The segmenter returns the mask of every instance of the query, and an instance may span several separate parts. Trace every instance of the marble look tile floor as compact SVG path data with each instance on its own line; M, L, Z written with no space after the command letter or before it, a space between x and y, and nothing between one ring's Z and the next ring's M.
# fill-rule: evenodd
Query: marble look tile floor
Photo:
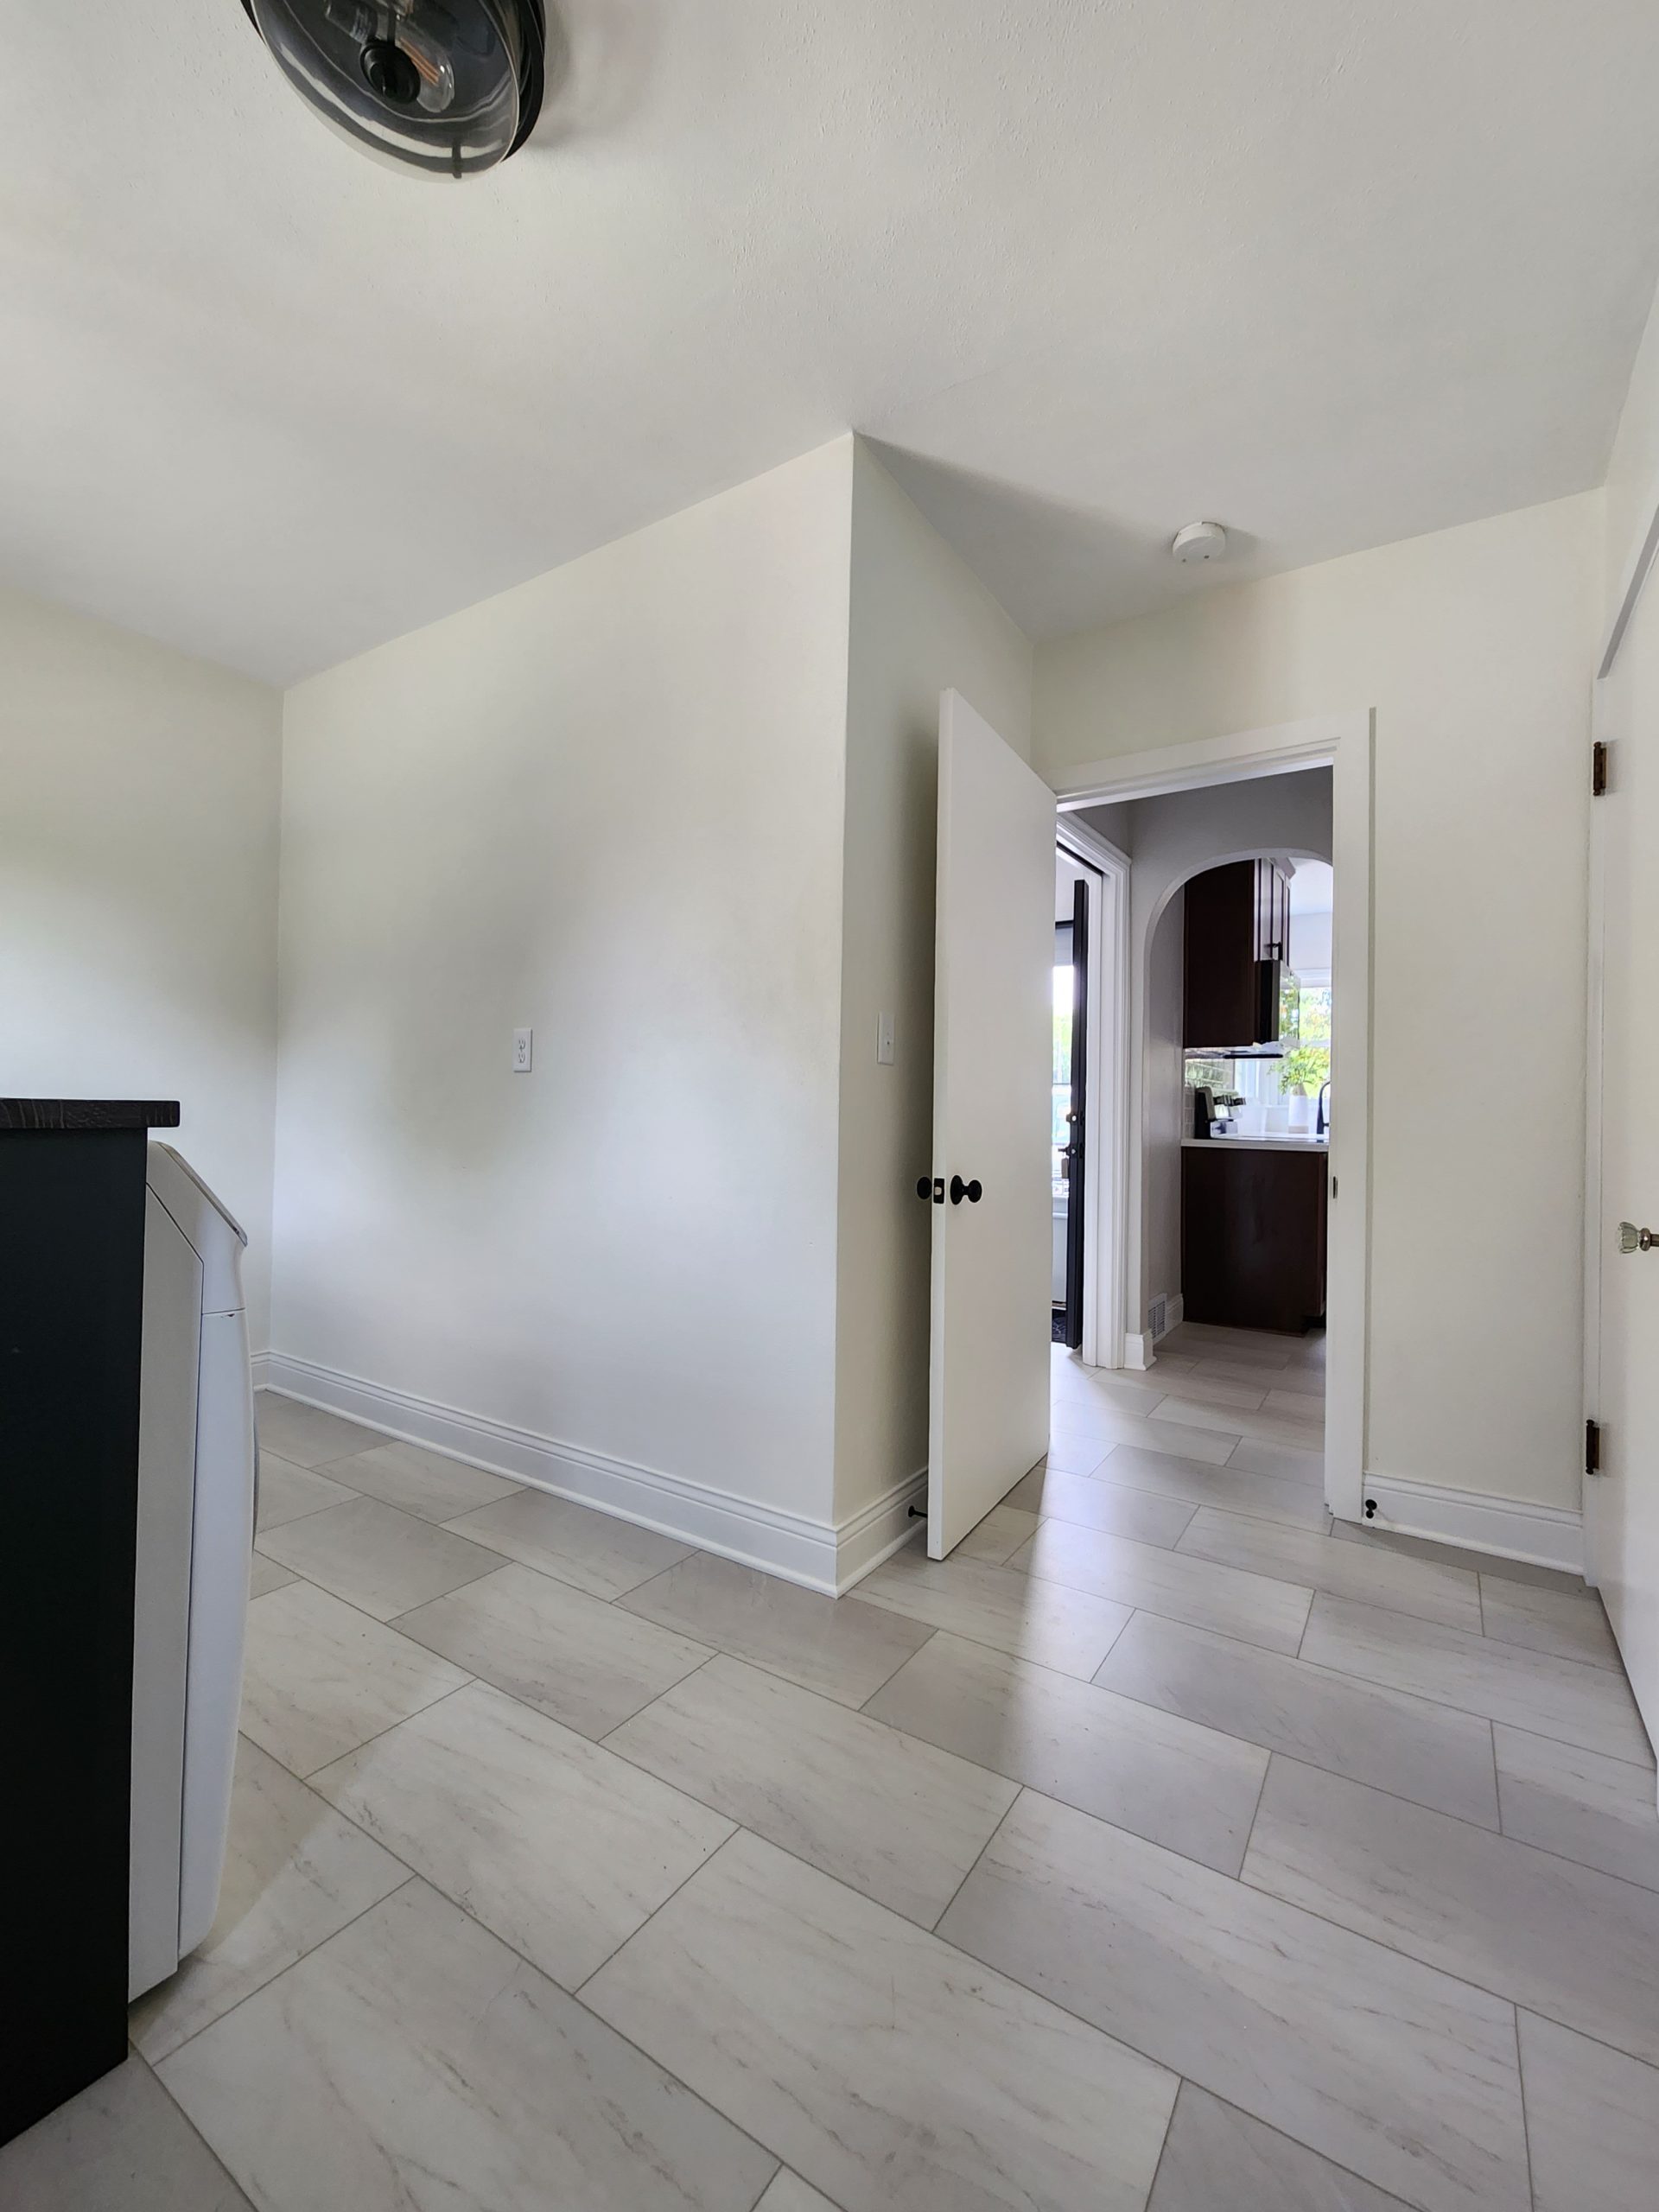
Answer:
M1646 2212L1659 2197L1659 1832L1653 1762L1595 1595L1569 1577L1329 1522L1321 1499L1322 1347L1316 1342L1185 1328L1145 1376L1096 1376L1056 1352L1054 1451L944 1563L906 1548L839 1603L289 1401L261 1400L267 1482L252 1575L243 1745L219 1918L201 1952L133 2009L127 2063L0 2155L0 2205L53 2212Z

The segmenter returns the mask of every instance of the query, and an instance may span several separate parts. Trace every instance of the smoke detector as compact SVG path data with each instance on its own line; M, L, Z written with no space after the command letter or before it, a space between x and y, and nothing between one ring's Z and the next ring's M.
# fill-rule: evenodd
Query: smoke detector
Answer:
M491 168L521 146L536 121L543 97L546 42L543 0L241 0L245 11L296 92L324 120L361 148L400 167L455 180Z
M1171 543L1170 550L1174 561L1183 565L1197 565L1217 562L1225 556L1227 543L1226 530L1212 521L1198 521L1187 524L1177 532Z

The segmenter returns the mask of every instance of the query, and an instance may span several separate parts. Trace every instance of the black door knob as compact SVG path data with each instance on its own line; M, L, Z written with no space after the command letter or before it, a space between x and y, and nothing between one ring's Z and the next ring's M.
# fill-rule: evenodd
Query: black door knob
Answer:
M950 1187L950 1194L952 1204L959 1205L965 1197L969 1203L977 1204L982 1195L982 1185L977 1179L964 1183L960 1174L952 1177Z

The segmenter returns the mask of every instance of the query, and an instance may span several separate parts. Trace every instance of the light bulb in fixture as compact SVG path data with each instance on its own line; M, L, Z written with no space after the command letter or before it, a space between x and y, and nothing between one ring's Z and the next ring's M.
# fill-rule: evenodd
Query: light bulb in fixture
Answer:
M360 147L399 166L457 179L493 167L521 146L537 120L543 98L546 41L543 0L243 0L243 6L291 86L323 119Z

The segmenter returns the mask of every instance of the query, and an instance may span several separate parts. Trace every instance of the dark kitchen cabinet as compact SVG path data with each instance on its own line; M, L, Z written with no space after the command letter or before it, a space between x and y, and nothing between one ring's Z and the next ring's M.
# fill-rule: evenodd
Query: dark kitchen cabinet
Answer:
M14 1811L0 1828L0 1951L17 2009L0 2079L0 2145L10 2140L123 2062L128 2049L129 1879L134 1612L148 1128L178 1125L177 1103L0 1098L0 1492L11 1573L0 1617L0 1681L4 1681L7 1776ZM26 2180L0 2198L14 2207L41 2201Z
M1182 1153L1182 1291L1184 1319L1225 1326L1297 1333L1323 1319L1325 1295L1328 1154L1323 1147L1259 1148L1223 1139L1184 1146Z
M1189 1050L1221 1050L1277 1043L1280 1033L1279 984L1288 949L1289 883L1284 873L1271 861L1253 859L1205 871L1189 880L1185 893L1184 1043Z

